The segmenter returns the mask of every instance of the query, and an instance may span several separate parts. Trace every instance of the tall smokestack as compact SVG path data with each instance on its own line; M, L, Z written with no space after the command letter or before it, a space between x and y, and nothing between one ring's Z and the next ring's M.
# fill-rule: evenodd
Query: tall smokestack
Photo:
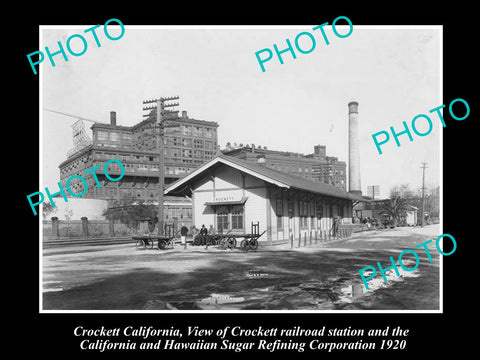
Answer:
M116 112L114 111L110 111L110 124L114 126L116 126Z
M353 101L348 104L349 110L349 192L358 195L362 195L361 187L360 164L359 140L358 121L358 102Z

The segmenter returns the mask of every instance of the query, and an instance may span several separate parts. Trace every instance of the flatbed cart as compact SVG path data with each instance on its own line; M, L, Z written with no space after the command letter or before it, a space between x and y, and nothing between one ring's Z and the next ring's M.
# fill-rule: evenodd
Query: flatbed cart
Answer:
M217 234L218 242L218 248L223 249L233 249L235 248L237 244L236 235L232 234L231 233L231 229L228 233L224 234Z
M224 249L228 248L232 249L236 247L237 243L237 239L243 238L240 243L240 249L245 250L243 251L256 250L258 247L258 240L266 231L259 233L259 221L255 225L252 221L251 226L251 233L240 234L230 233L225 235L220 242L219 247Z
M137 249L153 249L155 246L155 241L157 241L157 248L163 250L169 248L174 249L174 240L179 232L178 230L176 233L169 236L151 235L147 235L133 236L132 238L135 242Z

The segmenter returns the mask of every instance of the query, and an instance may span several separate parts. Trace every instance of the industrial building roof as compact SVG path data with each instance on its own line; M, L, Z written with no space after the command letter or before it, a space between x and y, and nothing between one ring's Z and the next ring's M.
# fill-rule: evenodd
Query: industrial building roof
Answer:
M232 157L219 153L216 157L210 160L195 170L172 184L165 190L165 194L170 194L181 193L185 188L185 184L199 177L208 169L219 164L230 166L272 184L285 188L292 188L306 191L333 197L346 199L354 201L370 201L360 196L349 193L341 189L331 185L307 179L269 168L265 166L252 163L238 158Z

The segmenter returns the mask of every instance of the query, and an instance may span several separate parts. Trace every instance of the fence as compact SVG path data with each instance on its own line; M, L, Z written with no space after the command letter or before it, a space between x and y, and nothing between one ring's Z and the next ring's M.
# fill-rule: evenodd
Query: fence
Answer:
M118 221L110 220L90 220L86 217L82 217L81 220L60 220L56 217L52 217L51 220L43 220L43 239L45 240L66 238L67 239L80 239L104 237L118 237L149 233L157 233L157 225L153 230L149 228L147 221L141 221L137 228L132 228ZM166 225L169 225L176 229L177 227L176 221Z
M298 238L294 239L293 234L290 235L290 244L291 248L304 246L304 247L314 245L344 238L348 238L352 236L353 233L359 231L359 226L355 224L340 224L336 232L334 232L331 230L315 230L308 232L303 232Z

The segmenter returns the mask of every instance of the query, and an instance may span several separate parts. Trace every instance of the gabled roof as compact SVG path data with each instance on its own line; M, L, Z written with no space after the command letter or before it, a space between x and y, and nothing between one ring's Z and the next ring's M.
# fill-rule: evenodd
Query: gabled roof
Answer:
M333 197L346 199L354 201L369 201L360 196L349 193L341 189L328 184L314 181L293 175L240 159L222 154L218 154L217 156L190 173L175 182L166 188L165 193L171 195L176 193L180 193L185 189L187 184L203 175L205 171L219 164L229 166L257 178L279 187L288 189L292 188Z

